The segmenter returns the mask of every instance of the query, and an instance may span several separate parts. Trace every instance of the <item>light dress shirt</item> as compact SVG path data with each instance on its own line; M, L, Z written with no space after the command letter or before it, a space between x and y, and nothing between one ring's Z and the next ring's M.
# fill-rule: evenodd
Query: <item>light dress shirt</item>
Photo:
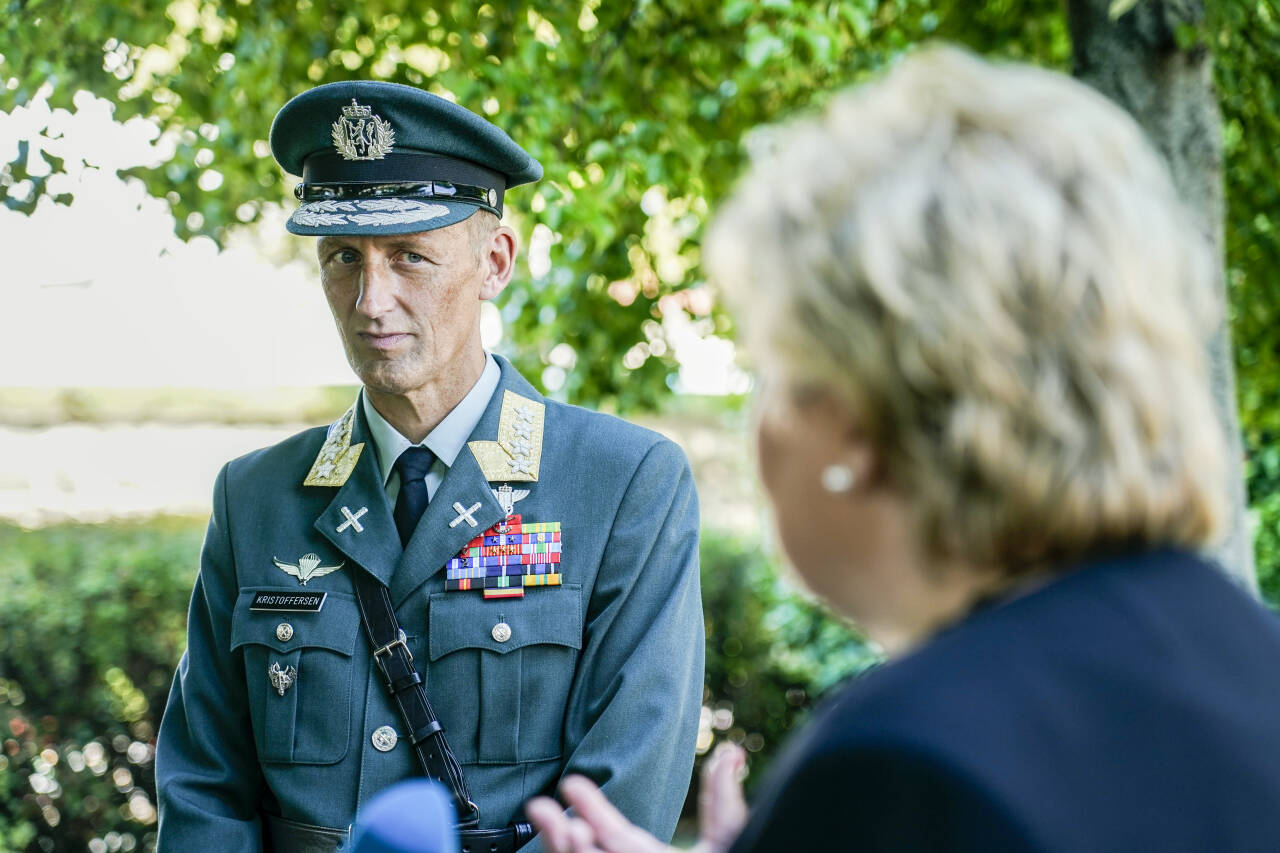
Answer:
M493 356L486 352L486 364L481 376L472 388L457 405L425 438L420 444L430 450L436 458L425 479L429 498L433 497L448 470L452 466L486 410L498 386L501 370ZM390 424L374 407L362 389L361 394L362 406L373 441L384 484L390 502L394 507L400 488L400 477L393 467L400 455L413 444Z

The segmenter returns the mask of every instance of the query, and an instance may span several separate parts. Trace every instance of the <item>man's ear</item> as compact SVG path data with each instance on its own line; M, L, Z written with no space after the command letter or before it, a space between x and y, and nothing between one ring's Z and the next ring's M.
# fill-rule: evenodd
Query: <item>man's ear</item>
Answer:
M515 232L508 226L500 225L493 230L481 252L481 260L485 273L479 296L481 300L492 300L504 290L513 276L518 244Z

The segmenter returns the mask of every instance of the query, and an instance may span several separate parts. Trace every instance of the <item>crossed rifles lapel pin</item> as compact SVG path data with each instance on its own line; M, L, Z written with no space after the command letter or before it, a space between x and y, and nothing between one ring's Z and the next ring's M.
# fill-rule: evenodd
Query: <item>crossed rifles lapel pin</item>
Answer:
M537 482L541 461L545 406L507 390L504 396L499 422L497 441L476 441L469 444L487 480L503 484L491 490L506 515L502 520L467 543L458 554L446 564L445 591L482 590L485 599L522 598L526 587L561 585L561 526L560 522L527 522L515 511L515 504L529 496L530 489L513 489L511 482Z

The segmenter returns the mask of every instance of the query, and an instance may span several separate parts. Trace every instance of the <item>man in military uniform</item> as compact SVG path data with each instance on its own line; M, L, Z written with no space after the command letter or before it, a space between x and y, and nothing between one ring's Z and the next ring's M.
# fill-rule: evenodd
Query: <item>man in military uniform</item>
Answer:
M543 399L507 361L483 351L479 330L480 306L508 285L516 256L515 234L499 222L506 188L539 179L542 167L498 128L466 109L412 87L352 81L321 86L296 97L279 112L271 131L272 151L285 170L303 177L289 231L316 236L323 289L362 392L339 421L230 462L220 473L189 615L188 650L180 662L159 734L160 850L336 850L363 804L384 788L439 761L440 724L467 787L454 797L465 826L494 832L462 838L474 850L515 849L525 840L508 830L529 796L550 792L567 772L594 778L632 821L665 839L673 830L690 777L702 687L702 623L697 568L697 504L688 464L675 444L621 420ZM424 685L439 721L419 725L398 707ZM373 639L379 591L394 610L389 643Z

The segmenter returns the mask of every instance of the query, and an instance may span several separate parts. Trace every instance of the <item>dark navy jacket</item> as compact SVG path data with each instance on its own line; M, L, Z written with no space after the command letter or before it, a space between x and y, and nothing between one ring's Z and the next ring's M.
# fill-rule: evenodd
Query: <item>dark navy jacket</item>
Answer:
M797 850L914 851L1161 851L1280 851L1280 621L1210 566L1188 555L1168 551L1094 562L1020 598L982 609L903 659L873 671L843 690L794 741L767 781L733 852Z

